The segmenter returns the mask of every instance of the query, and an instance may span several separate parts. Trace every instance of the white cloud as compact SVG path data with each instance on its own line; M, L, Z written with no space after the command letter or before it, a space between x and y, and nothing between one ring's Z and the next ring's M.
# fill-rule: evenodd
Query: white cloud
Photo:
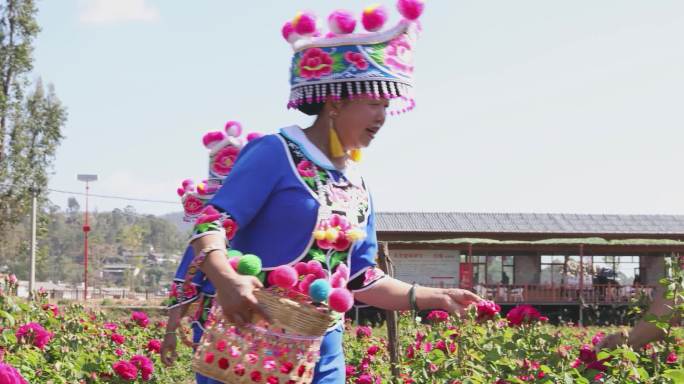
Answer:
M79 18L82 23L93 24L106 24L132 21L153 22L159 20L160 16L157 8L146 3L146 0L83 0L81 12Z

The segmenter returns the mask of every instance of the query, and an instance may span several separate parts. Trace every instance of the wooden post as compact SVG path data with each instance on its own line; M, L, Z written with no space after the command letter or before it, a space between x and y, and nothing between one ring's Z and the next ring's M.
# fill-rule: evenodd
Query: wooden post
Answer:
M579 313L579 326L583 326L583 316L584 298L583 294L584 288L583 279L584 281L584 266L583 262L584 252L584 244L579 244L579 255L580 259L579 272Z
M386 322L387 326L389 351L392 376L397 379L400 375L399 354L398 325L398 320L396 311L387 310L386 313ZM380 244L378 258L379 266L388 276L393 277L394 271L389 252L387 242L381 242Z

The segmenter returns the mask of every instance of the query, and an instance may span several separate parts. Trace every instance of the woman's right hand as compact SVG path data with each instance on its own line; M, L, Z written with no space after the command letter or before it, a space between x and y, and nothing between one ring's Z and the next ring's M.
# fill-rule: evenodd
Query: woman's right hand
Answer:
M256 277L252 276L237 275L231 280L231 284L223 286L217 286L217 300L223 311L224 316L231 322L237 325L242 325L252 321L253 315L258 315L267 321L271 319L258 302L254 294L254 290L263 288L262 284Z
M163 364L168 367L172 366L174 364L178 357L176 350L177 344L176 333L166 333L162 342L160 353L160 357Z

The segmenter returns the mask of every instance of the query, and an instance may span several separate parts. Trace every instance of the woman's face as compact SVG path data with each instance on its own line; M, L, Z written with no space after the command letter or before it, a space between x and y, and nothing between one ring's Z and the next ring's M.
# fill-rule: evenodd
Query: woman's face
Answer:
M358 149L367 147L375 137L385 122L386 114L386 109L389 105L389 101L384 99L358 98L358 99L342 101L336 109L335 125L341 142L346 150Z

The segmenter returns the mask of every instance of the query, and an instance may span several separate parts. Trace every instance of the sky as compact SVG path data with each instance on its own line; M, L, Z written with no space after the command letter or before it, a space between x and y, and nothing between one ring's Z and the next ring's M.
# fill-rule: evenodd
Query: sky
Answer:
M389 119L365 155L362 166L378 211L424 211L684 214L684 38L684 2L677 0L577 0L573 1L525 0L427 0L422 33L415 52L417 107L413 112ZM137 0L39 0L40 34L36 41L34 76L54 85L70 116L64 130L65 138L57 152L49 188L82 192L85 186L75 178L78 173L97 173L100 180L92 184L91 193L178 202L175 190L183 179L205 177L208 159L200 137L208 131L221 129L226 120L239 120L248 132L274 133L282 126L311 124L311 118L286 108L291 47L280 37L280 27L300 10L312 10L323 20L337 7L360 13L370 2L354 0L223 1ZM159 214L181 210L180 204L149 203L92 198L89 206L103 212L130 204L140 213ZM51 201L65 208L69 194L51 193ZM399 20L392 1L378 1L390 8L390 26Z

